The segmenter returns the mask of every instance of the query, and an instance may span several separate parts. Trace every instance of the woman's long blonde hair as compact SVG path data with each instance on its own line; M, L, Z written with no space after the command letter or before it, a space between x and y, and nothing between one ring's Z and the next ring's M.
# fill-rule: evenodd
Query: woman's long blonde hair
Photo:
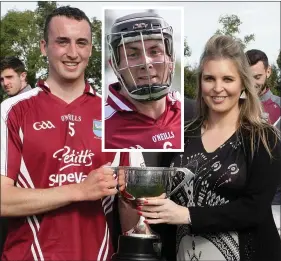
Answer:
M249 64L241 43L237 40L230 36L220 35L215 35L209 39L205 46L204 51L200 59L197 77L197 100L198 114L195 121L200 119L202 124L208 120L208 107L202 97L202 92L201 79L204 65L207 61L221 59L231 59L235 64L240 76L242 84L242 89L244 89L247 98L239 101L240 105L240 112L238 125L240 129L244 129L249 130L250 134L251 151L252 157L254 154L255 146L257 141L261 140L270 156L272 157L272 148L270 148L267 137L269 131L273 132L276 138L275 143L280 139L280 132L268 123L262 118L262 114L263 108L254 85L252 74ZM186 126L186 130L190 127L192 123Z

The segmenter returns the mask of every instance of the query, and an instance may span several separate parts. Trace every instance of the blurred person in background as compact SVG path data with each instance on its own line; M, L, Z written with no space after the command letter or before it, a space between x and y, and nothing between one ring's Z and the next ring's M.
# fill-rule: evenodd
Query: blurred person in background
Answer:
M264 115L265 119L274 126L280 130L281 124L281 98L273 94L268 85L268 80L271 74L271 67L269 63L267 55L262 51L257 49L247 50L246 55L250 64L253 75L255 86L261 101L263 105ZM276 224L278 228L280 234L280 220L281 190L281 171L280 173L280 179L278 188L272 203L273 205L272 207Z
M16 57L5 57L0 60L0 68L1 78L0 76L1 85L6 94L10 97L16 96L17 95L28 91L32 89L30 85L27 82L27 73L24 65L22 61Z
M265 116L271 124L275 126L280 130L281 122L281 98L273 94L268 85L268 80L271 74L271 67L269 64L267 55L263 51L255 49L247 50L246 54L252 70L255 86L261 101L263 105Z
M30 85L27 82L27 73L24 65L22 61L16 57L3 57L0 61L0 78L1 86L6 94L10 97L26 92L32 89ZM0 256L2 251L5 240L7 234L8 220L7 218L1 217L0 220L0 229L1 233L0 240Z

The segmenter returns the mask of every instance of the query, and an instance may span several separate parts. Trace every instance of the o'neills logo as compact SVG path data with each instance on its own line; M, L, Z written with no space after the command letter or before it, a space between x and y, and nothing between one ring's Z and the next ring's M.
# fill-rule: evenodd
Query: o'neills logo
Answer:
M173 131L169 132L166 132L162 133L152 136L152 138L153 142L157 142L171 139L175 137L174 133L173 132Z
M83 181L87 176L86 174L85 176L83 172L77 173L79 172L73 172L75 173L63 174L51 174L49 177L49 185L50 187L55 186L61 186L65 184L72 183L79 183Z
M61 118L62 121L70 121L75 122L73 121L80 122L81 120L81 116L80 116L69 114L65 115L62 115Z
M59 169L60 171L67 168L71 166L91 166L92 164L92 158L95 154L90 151L92 150L83 150L79 151L71 148L67 146L64 146L64 148L60 149L53 154L53 157L58 159L58 160L63 162L65 165Z

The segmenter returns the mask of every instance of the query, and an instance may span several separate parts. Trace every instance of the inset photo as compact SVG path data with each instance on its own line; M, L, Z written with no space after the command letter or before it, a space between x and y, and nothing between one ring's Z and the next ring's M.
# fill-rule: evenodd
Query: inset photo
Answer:
M102 151L121 151L141 150L149 152L155 151L183 151L183 116L181 112L183 105L183 49L183 7L170 7L145 10L146 9L104 8L103 33L103 132Z

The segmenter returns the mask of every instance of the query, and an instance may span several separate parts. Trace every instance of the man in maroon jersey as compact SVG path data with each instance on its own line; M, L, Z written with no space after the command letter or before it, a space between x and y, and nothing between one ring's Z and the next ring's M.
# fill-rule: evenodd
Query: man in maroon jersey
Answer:
M105 109L105 149L120 149L124 148L135 149L181 149L181 114L179 96L176 92L171 92L170 90L174 73L175 61L175 56L173 44L173 32L172 27L168 25L164 19L155 13L144 12L142 13L136 13L122 17L116 20L112 27L111 32L107 37L107 40L111 54L110 63L119 81L109 86L107 102Z
M0 61L0 80L1 86L7 95L10 97L23 93L32 89L30 85L27 82L27 73L24 65L22 61L16 57L12 56L3 57ZM2 251L7 232L7 225L8 219L4 217L0 217L0 257Z
M248 58L253 74L254 79L259 96L261 101L263 105L265 118L272 124L280 130L281 130L281 98L273 94L270 89L267 83L268 79L271 74L271 68L269 64L267 55L263 51L255 49L247 50L246 54ZM272 209L276 224L280 234L280 222L281 189L281 174L280 177L280 184L278 188L272 203L273 204Z
M112 215L113 202L116 191L116 181L111 168L103 168L102 166L110 163L126 165L128 160L123 153L116 161L115 153L101 153L101 98L84 79L85 71L92 49L92 39L91 24L87 16L80 9L68 7L60 7L47 17L44 32L44 40L40 42L42 54L48 57L49 71L48 78L44 81L39 81L37 87L21 95L10 98L1 104L1 216L11 217L8 234L1 260L110 260L113 250L111 239Z
M252 71L257 90L264 108L265 114L270 123L277 127L280 131L281 127L281 98L273 94L270 89L267 83L268 79L271 74L271 67L269 64L267 55L263 51L255 49L247 50L246 54L248 58Z

